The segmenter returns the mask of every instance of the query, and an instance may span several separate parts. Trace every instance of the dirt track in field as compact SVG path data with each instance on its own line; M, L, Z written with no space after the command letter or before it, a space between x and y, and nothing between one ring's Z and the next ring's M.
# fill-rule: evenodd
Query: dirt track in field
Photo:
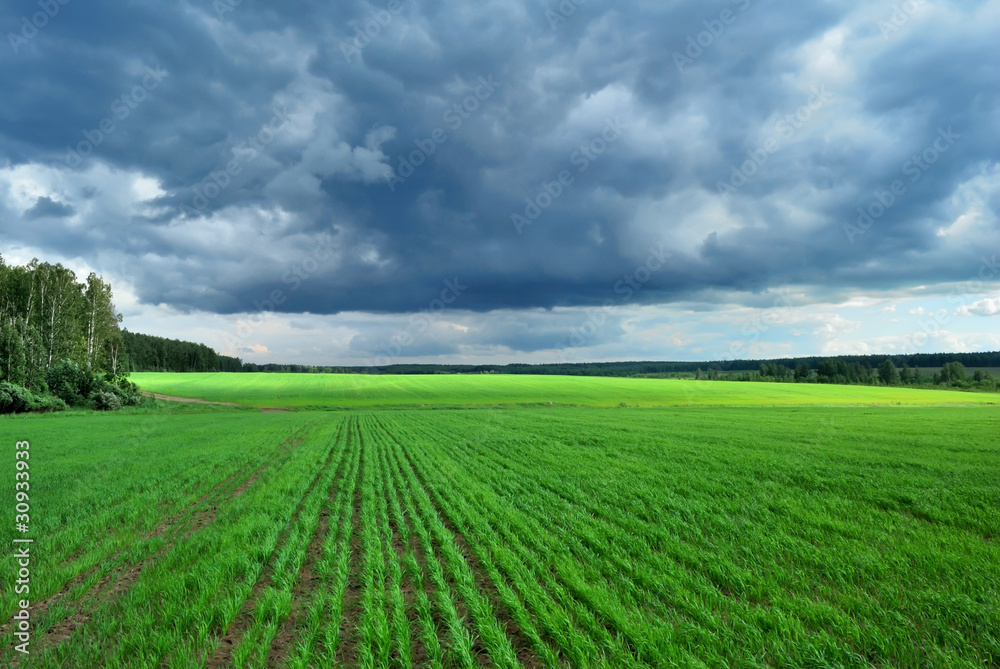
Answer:
M230 406L234 407L245 406L237 403L225 402L209 401L198 398L189 398L165 395L142 391L141 394L158 400L175 402L211 405ZM259 407L263 413L285 413L289 410L273 408Z

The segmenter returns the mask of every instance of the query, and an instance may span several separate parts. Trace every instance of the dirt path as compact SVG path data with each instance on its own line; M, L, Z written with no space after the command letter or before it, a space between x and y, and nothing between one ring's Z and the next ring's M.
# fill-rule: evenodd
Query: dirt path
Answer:
M186 403L239 407L244 405L228 402L209 401L198 398L190 398L171 396L143 391L140 394L159 400ZM285 413L289 411L284 409L259 407L262 412L269 413Z

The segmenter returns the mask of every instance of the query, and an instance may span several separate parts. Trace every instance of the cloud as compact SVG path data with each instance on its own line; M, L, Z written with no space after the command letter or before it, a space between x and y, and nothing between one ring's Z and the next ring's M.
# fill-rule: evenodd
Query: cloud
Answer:
M963 334L945 330L941 330L925 336L903 335L882 336L851 340L833 340L824 345L821 351L822 355L858 355L903 354L939 352L969 352L997 350L1000 346L1000 336L988 333Z
M408 3L354 56L343 52L370 18L370 5L262 6L247 2L219 16L210 4L125 4L103 1L62 7L59 18L0 69L0 234L8 248L30 249L44 259L79 261L110 275L126 268L137 303L226 317L251 313L280 290L279 315L375 314L344 345L361 355L377 351L386 325L426 307L448 279L469 285L456 308L475 314L526 314L499 338L468 321L468 332L434 330L420 346L459 357L490 350L543 350L515 327L535 328L543 338L563 328L563 310L594 308L619 299L622 284L655 248L673 254L629 299L629 307L728 303L750 308L766 293L790 291L815 309L799 316L801 339L860 335L869 328L859 317L822 321L843 295L886 295L924 284L932 294L976 274L980 258L1000 248L997 69L982 66L995 41L1000 2L929 4L887 35L879 26L892 13L879 6L827 3L752 4L683 70L674 60L719 12L698 3L618 3L590 0L552 30L543 5L503 2ZM643 339L614 322L582 348L583 352L666 355L685 336ZM540 213L519 236L510 219L530 205ZM851 243L844 229L880 206L882 210ZM150 70L170 73L157 86L135 95ZM95 144L79 166L66 158L84 142ZM934 144L949 127L957 139L942 152ZM609 121L624 127L614 142L601 137ZM733 181L735 168L746 181L730 193L718 185ZM104 118L114 118L114 132L94 135ZM817 89L829 92L829 100L811 110ZM486 95L482 81L503 82ZM391 189L389 180L413 170Z
M973 304L960 307L956 312L956 315L965 316L975 315L990 316L1000 314L1000 298L987 298L973 303Z
M69 205L57 202L47 196L40 196L33 207L24 212L23 217L26 220L35 220L41 218L64 218L69 217L76 213L75 208Z
M824 321L820 327L816 329L812 334L826 337L839 336L848 333L857 331L863 324L859 321L854 321L846 319L838 315L834 315Z

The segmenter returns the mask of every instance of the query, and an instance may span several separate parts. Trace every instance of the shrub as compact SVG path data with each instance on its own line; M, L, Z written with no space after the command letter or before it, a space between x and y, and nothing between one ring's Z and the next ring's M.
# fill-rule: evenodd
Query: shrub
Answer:
M36 412L42 413L53 412L66 411L68 407L67 403L60 398L49 395L44 395L40 396L36 396L34 404L30 410Z
M128 406L136 406L141 405L144 399L137 385L124 376L120 376L112 381L113 382L123 400L123 405Z
M67 359L49 368L46 378L48 385L54 395L70 405L82 405L93 390L94 380L90 373Z
M113 382L109 377L95 381L90 393L98 392L116 395L119 400L121 406L137 406L142 403L143 397L139 391L138 386L122 378Z
M52 394L65 402L69 405L78 406L85 404L85 399L67 380L56 386L52 386Z
M35 402L35 398L30 391L21 386L6 382L0 382L0 414L7 414L22 413L31 410Z
M122 408L122 400L115 392L107 392L99 390L94 390L89 397L89 399L95 409L101 411L116 411Z

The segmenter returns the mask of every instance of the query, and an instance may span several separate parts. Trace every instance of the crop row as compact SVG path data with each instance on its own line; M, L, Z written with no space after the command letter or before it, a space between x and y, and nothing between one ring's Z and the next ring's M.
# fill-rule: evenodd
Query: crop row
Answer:
M927 658L954 666L977 666L998 657L998 573L995 569L997 514L985 508L998 493L990 473L966 467L947 438L949 426L927 421L930 434L903 438L883 420L874 433L869 425L828 421L829 414L774 416L758 429L742 425L719 426L717 416L681 415L681 426L671 426L660 412L632 412L626 423L617 412L564 412L557 421L542 413L496 412L488 422L478 412L456 412L430 422L421 412L379 415L383 424L444 517L467 542L499 593L506 593L507 607L532 644L534 655L551 665L553 652L573 665L777 665L918 665ZM969 426L966 448L990 444L987 431ZM782 430L782 448L775 448L775 430ZM977 452L967 460L983 463Z
M42 453L59 464L44 480L68 484L73 470L93 471L93 485L64 500L42 490L52 534L43 541L32 656L16 658L6 645L0 662L22 666L279 667L439 667L854 666L991 665L1000 657L1000 589L995 446L987 436L993 414L963 414L963 425L911 414L921 434L901 436L884 418L829 412L726 412L471 410L215 417L211 425L234 429L211 447L185 444L158 434L144 466L121 461L122 476L103 468L118 452L95 441L91 453ZM76 506L108 499L95 515L110 528L100 533Z

